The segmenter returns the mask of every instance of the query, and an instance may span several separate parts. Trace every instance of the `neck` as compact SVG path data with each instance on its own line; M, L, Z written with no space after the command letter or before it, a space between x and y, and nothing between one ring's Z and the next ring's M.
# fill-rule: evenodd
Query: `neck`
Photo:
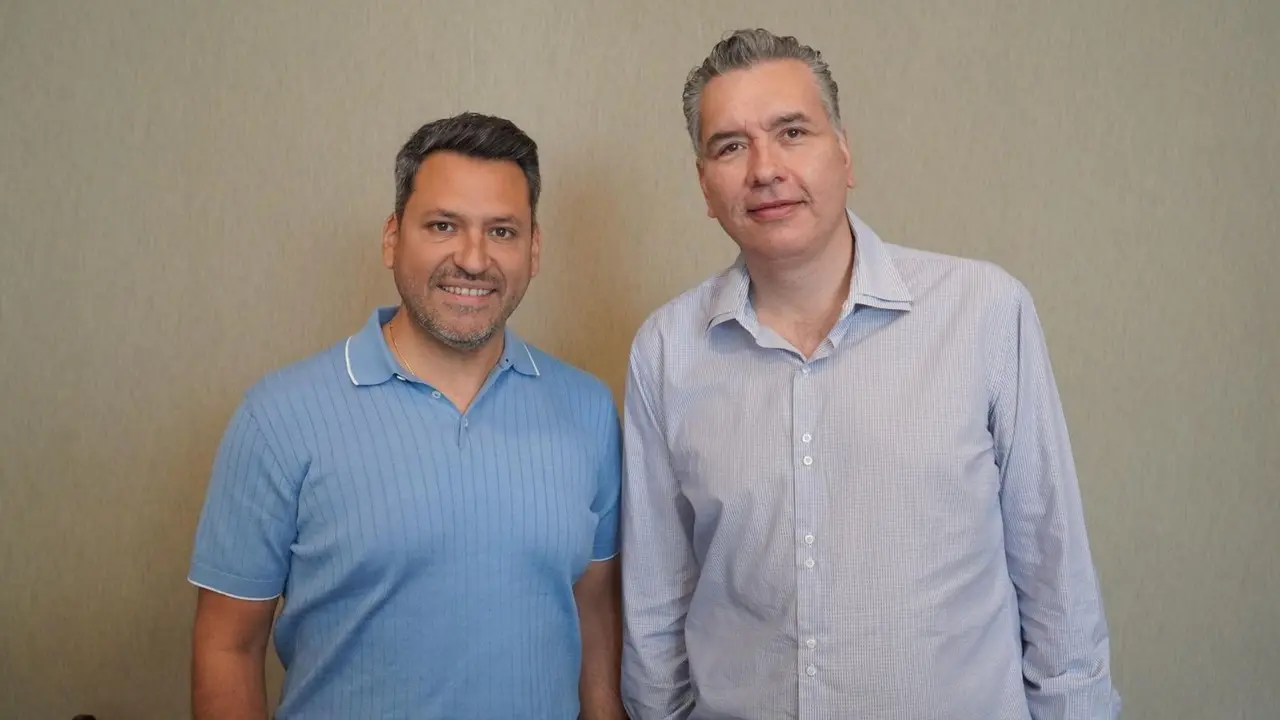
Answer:
M502 355L504 348L504 333L500 330L484 344L472 350L460 350L445 344L421 327L402 306L388 323L384 332L391 342L393 353L406 370L442 392L461 410L465 411Z
M854 238L847 222L841 222L829 241L816 252L808 256L786 261L754 259L747 255L746 262L752 285L753 303L759 320L789 341L808 357L834 327L849 291L854 257Z

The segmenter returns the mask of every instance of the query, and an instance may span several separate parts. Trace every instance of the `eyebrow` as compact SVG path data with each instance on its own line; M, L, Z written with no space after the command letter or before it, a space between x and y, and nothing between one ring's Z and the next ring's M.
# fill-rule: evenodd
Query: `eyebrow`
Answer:
M440 208L435 208L424 213L424 217L430 218L436 217L458 222L467 220L462 214L452 211ZM503 215L499 216L489 217L484 219L484 224L511 224L520 225L521 221L515 215Z
M811 124L811 120L805 113L798 111L780 115L771 120L765 127L766 131L772 132L782 126L795 123ZM708 149L724 141L743 137L745 133L738 130L722 131L711 135L703 146Z
M812 121L804 112L796 112L784 114L774 119L767 127L768 130L774 130L782 126L797 123L810 124Z

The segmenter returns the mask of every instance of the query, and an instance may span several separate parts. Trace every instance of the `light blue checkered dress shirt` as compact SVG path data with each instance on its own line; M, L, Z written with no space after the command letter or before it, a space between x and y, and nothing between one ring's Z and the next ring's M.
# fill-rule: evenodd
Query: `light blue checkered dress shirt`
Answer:
M1090 551L1068 436L1039 321L1025 286L994 265L884 244L858 216L848 213L857 242L853 282L839 322L809 360L756 319L749 298L749 279L742 261L657 310L640 329L632 350L625 405L622 544L626 624L622 689L632 718L840 718L979 720L1118 717L1120 699L1111 682L1108 632Z

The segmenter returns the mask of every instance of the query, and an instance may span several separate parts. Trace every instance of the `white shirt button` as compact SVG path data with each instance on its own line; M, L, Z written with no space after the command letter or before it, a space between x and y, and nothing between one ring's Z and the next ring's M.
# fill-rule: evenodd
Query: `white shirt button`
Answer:
M805 641L806 648L812 649L816 647L816 639L810 638Z
M815 666L811 665L806 668L806 674L811 677L816 675L817 670Z
M811 545L814 543L815 539L814 535L810 534L806 534L803 539L806 544Z
M811 569L815 566L815 562L812 558L808 558L804 563L805 567Z
M802 374L806 375L810 374L810 369L808 366L804 366L801 370Z
M802 461L805 466L811 466L813 463L813 458L810 456L805 456Z
M438 399L442 397L442 394L438 391L433 391L432 393L432 397Z
M801 438L804 443L808 443L811 442L812 438L811 434L807 433L804 433Z
M469 426L469 420L464 418L462 421L462 425L464 428Z

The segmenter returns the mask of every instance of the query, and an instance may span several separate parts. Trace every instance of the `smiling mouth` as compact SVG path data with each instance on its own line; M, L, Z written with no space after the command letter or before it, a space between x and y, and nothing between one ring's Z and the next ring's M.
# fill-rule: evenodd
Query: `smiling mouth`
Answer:
M488 296L496 292L494 289L476 288L442 285L441 288L448 293L462 297L470 297L475 298Z

